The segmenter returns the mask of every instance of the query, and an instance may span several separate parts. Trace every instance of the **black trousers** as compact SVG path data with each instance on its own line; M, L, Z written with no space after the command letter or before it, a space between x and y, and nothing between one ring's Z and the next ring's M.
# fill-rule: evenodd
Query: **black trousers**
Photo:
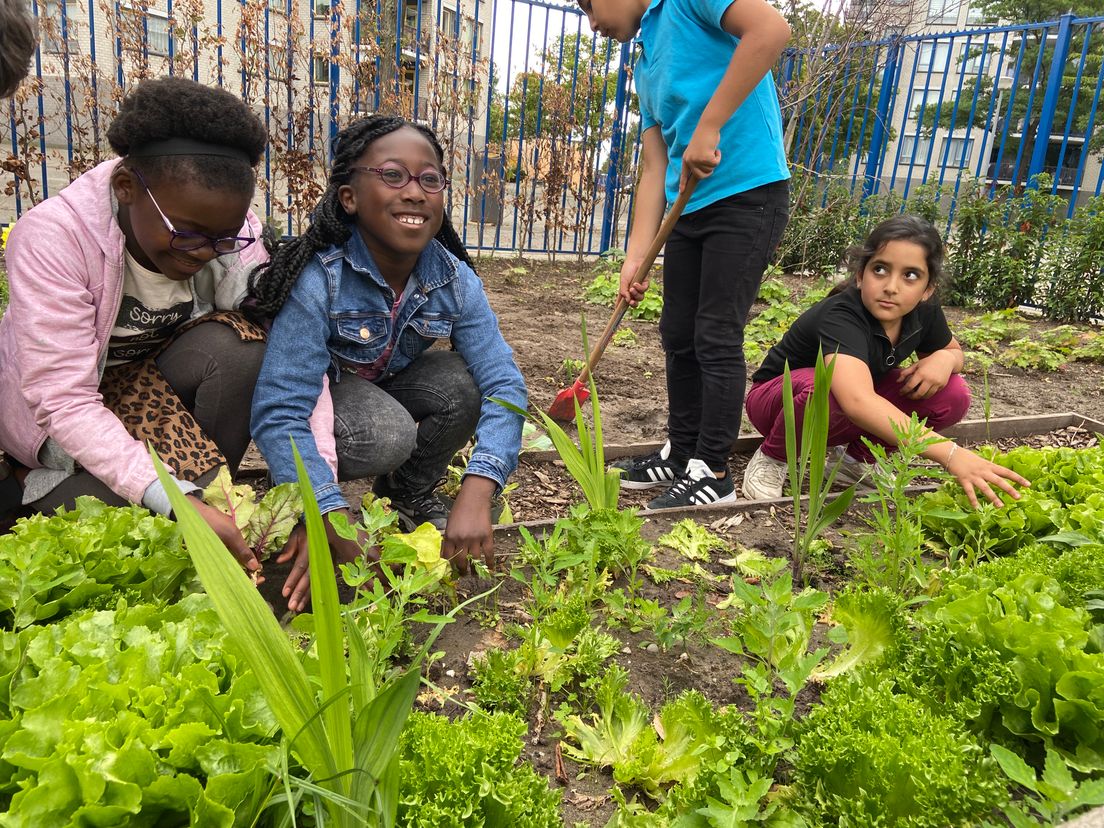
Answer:
M681 464L691 457L704 461L715 471L723 471L740 427L747 372L743 350L745 325L766 268L788 221L789 181L779 181L731 196L685 216L678 221L665 247L663 286L664 300L659 332L665 353L669 412L668 429L674 461Z

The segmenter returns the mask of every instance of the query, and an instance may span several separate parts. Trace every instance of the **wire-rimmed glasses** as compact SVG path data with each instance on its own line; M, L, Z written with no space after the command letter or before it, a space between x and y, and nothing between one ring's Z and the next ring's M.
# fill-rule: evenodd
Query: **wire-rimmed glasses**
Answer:
M216 237L198 231L180 231L175 228L157 202L139 170L130 167L145 190L171 236L169 247L182 252L192 252L210 245L217 256L240 252L257 241L255 237L238 237L234 236Z

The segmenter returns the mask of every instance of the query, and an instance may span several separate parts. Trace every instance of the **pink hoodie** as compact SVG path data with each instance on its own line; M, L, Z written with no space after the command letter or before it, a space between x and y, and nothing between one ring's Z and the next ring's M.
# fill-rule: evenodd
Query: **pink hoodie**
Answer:
M120 159L104 162L22 216L10 233L5 252L11 302L0 323L0 447L29 468L40 468L39 451L49 436L71 457L123 498L139 504L156 475L146 447L130 436L119 419L103 405L99 387L110 333L121 305L125 240L116 218L109 178ZM267 251L259 241L238 255L219 257L193 278L197 313L236 308L245 295L249 270L267 259ZM312 419L312 428L327 461L336 468L330 397L325 388ZM260 240L262 228L258 217L249 211L246 228ZM329 428L315 427L315 421L329 423Z

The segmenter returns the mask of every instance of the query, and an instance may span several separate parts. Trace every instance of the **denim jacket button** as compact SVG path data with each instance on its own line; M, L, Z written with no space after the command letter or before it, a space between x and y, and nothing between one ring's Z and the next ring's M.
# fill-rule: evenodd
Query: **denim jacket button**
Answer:
M367 340L370 336L370 332L368 328L362 327L359 332L362 339Z

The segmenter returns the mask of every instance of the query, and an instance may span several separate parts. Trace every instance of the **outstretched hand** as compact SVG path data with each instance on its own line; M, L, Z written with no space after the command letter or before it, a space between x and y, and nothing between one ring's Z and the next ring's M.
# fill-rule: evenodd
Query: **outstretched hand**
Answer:
M995 489L1000 489L1017 501L1021 496L1015 486L1030 487L1030 482L1012 470L988 460L965 448L957 447L952 453L946 465L947 471L953 475L966 494L971 506L975 509L979 508L978 492L985 496L994 506L1000 507L1005 504Z

